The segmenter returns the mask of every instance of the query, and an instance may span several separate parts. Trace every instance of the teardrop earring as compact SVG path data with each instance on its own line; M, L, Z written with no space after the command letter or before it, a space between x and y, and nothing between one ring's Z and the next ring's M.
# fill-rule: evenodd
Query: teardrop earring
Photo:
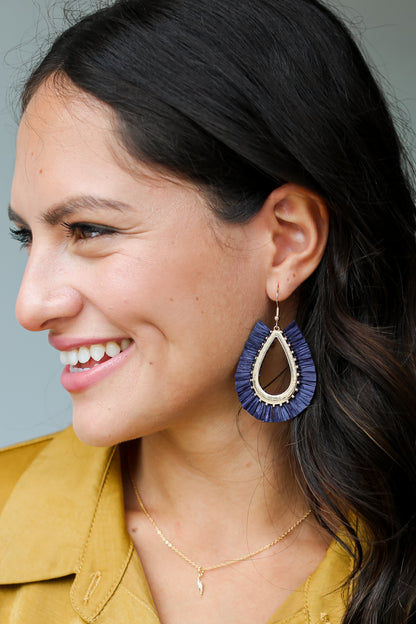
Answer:
M276 308L275 325L272 331L261 321L257 322L247 341L239 361L235 377L235 385L242 407L254 417L264 422L280 422L289 420L297 416L311 403L316 386L316 372L309 346L295 321L291 322L283 332L279 326L279 304L277 291L276 300ZM281 393L276 395L270 394L261 387L260 380L260 370L267 353L276 339L282 348L289 365L290 379L288 387Z

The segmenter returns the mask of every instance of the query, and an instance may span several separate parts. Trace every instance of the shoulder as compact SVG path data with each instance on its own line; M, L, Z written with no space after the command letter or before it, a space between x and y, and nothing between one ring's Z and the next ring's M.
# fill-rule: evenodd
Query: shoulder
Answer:
M74 430L70 427L58 433L3 449L0 453L0 585L33 582L45 579L58 578L74 573L89 532L103 488L103 483L109 481L108 474L117 448L98 448L87 446L76 437ZM115 474L110 482L122 498L120 473L113 470Z
M55 433L0 449L0 513L18 481L22 475L29 467L36 458L43 450L59 433Z

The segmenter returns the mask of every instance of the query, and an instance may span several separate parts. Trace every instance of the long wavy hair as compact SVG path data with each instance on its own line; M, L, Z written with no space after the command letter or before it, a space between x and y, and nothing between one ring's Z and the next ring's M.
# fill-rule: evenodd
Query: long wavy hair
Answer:
M416 330L416 213L406 173L407 163L384 98L362 55L343 22L316 0L120 0L85 17L66 30L57 40L27 82L22 99L24 109L39 85L52 75L58 88L68 81L107 104L115 111L121 143L133 157L201 185L220 219L242 223L257 212L272 189L286 182L298 183L320 194L330 210L330 232L326 252L317 270L301 288L298 321L312 349L318 373L318 386L312 405L290 424L290 451L293 470L318 521L334 536L341 525L345 527L344 537L337 536L353 554L352 588L343 624L401 624L415 622L416 566L415 502L416 496L416 381L415 364Z

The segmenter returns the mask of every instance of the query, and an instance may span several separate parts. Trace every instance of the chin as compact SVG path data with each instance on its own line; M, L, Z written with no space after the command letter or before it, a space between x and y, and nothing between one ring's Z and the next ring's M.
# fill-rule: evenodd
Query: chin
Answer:
M73 397L73 429L78 438L87 445L97 447L109 447L127 441L135 439L160 431L159 420L155 418L156 424L152 426L152 421L147 415L141 418L137 411L128 409L122 410L119 405L112 407L93 403L89 401L84 401L79 397Z
M90 446L99 447L110 447L125 440L123 434L119 429L114 427L114 423L105 422L101 415L96 415L89 410L86 412L82 409L77 409L74 405L73 418L73 425L74 431L80 441Z

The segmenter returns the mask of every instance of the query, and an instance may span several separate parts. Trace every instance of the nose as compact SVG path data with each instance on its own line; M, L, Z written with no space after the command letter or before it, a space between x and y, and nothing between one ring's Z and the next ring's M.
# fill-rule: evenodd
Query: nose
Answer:
M37 254L32 248L22 281L16 304L16 316L19 323L26 329L32 331L40 331L53 328L66 319L76 316L82 308L82 298L79 292L71 284L68 272L55 257Z

